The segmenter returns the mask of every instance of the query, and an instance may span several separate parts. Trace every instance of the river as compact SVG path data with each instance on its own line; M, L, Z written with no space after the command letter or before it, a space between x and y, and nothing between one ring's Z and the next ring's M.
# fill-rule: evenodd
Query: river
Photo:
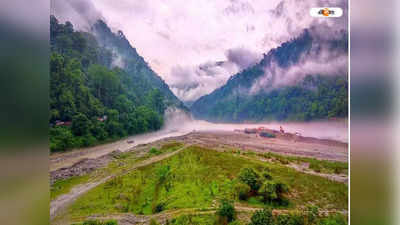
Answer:
M110 143L97 146L60 153L53 154L50 158L51 162L51 171L74 163L83 158L96 158L115 150L126 151L137 145L150 143L164 138L181 136L194 131L234 131L235 129L256 128L261 126L266 128L278 130L281 125L286 132L294 133L298 132L303 136L313 137L323 139L330 139L348 143L348 120L343 119L327 121L301 122L276 122L254 123L242 123L238 124L220 123L213 123L201 120L196 120L186 113L173 111L166 114L165 126L161 130L144 134L132 136Z

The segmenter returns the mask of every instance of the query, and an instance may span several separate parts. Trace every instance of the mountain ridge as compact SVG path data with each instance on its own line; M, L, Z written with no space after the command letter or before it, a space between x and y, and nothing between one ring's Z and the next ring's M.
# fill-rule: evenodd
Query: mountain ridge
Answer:
M278 47L270 50L267 54L263 54L263 58L256 64L247 68L232 76L229 79L225 84L211 93L201 97L192 104L191 110L196 118L209 120L215 122L238 122L250 120L256 121L263 120L303 120L322 119L337 116L342 117L347 115L347 103L345 107L344 104L347 100L347 73L330 75L331 74L311 73L307 75L305 71L301 77L293 76L296 81L292 84L280 86L274 85L289 77L285 73L304 62L304 58L309 58L313 60L320 58L324 51L332 51L332 57L346 56L347 52L347 36L345 31L341 31L336 38L329 39L316 35L314 29L305 29L301 35L293 39L283 43ZM307 102L308 107L296 107L299 109L289 109L293 111L288 113L288 107L273 106L271 102L267 103L268 99L275 101L274 104L278 104L298 97L302 97L302 103ZM330 89L333 92L325 98L330 97L344 103L336 107L329 103L321 103L323 96L318 92L319 86ZM284 92L298 92L298 95L287 96L280 99L275 99L275 95L285 95ZM312 109L317 112L315 104L319 105L324 104L323 108L320 113L311 113ZM254 88L258 83L262 83L261 88L253 93ZM334 94L340 95L340 101L334 95ZM272 108L271 113L265 108ZM264 79L264 82L260 82L260 78ZM341 85L335 86L337 81ZM297 105L296 101L290 104ZM252 112L255 107L257 112ZM333 112L332 110L341 111L339 112Z
M51 49L50 66L50 145L51 151L60 151L72 148L77 148L91 146L131 135L157 130L164 125L164 112L169 107L175 107L188 110L183 104L171 91L166 83L149 67L145 61L130 44L121 31L114 34L104 22L99 21L95 24L90 32L76 31L71 23L60 24L54 16L50 16L50 45Z

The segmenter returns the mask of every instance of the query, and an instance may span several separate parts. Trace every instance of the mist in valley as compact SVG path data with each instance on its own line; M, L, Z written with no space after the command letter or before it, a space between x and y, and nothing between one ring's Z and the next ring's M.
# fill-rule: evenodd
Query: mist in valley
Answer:
M306 122L279 122L275 121L252 123L214 123L203 120L197 120L189 113L176 108L170 108L166 110L165 117L165 123L163 127L160 131L152 132L148 134L133 136L129 139L134 139L136 144L140 144L147 143L164 138L184 135L191 132L218 131L226 131L243 130L246 128L254 128L263 127L276 130L278 131L281 125L286 132L293 133L297 132L306 137L311 137L335 140L343 142L348 142L348 121L344 119Z

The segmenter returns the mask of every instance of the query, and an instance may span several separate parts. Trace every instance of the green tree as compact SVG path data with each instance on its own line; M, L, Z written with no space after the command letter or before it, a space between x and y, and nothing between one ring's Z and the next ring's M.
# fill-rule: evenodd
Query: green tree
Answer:
M265 180L267 181L264 181L259 190L259 193L262 195L265 202L277 201L280 202L284 200L284 198L283 194L287 192L288 192L288 190L287 185L281 182L278 182L270 180Z
M262 209L264 210L259 210L254 213L251 218L251 223L248 225L274 225L274 220L273 218L271 209Z
M247 167L241 169L239 175L239 180L246 184L250 187L252 191L256 191L259 189L260 185L259 176L252 168L247 168Z
M74 135L77 136L83 136L88 134L91 126L91 122L90 121L84 114L80 113L79 113L73 117L72 122L71 129Z
M226 199L222 199L220 202L219 207L216 212L219 218L220 223L225 225L231 222L235 219L236 215L235 209L232 201Z

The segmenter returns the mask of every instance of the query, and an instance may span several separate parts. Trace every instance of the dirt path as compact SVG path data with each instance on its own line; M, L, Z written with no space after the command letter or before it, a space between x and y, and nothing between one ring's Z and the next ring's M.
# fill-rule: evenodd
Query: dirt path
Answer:
M95 215L87 218L87 219L102 220L117 220L119 225L145 224L148 224L152 218L165 225L167 219L169 220L180 215L207 215L216 213L216 208L203 208L201 209L191 208L188 209L184 209L170 210L156 214L152 215L136 215L132 213L122 213L112 214L105 216L100 216ZM252 213L258 210L262 210L262 208L256 207L252 207L237 205L235 205L236 212L241 213ZM322 216L338 213L346 215L348 213L346 210L342 211L334 210L319 210L319 215ZM290 210L275 209L271 212L275 215L286 214L297 211L298 210Z
M121 176L139 168L155 163L170 157L177 154L182 151L187 147L185 146L173 152L156 156L138 163L129 169L121 173L110 176L105 177L100 180L95 182L91 182L79 185L71 189L71 191L58 197L50 202L50 219L54 218L60 211L64 209L81 195L103 183L117 176Z
M281 154L316 158L318 159L348 162L348 144L337 141L298 136L287 133L283 135L278 134L276 138L262 138L255 134L245 134L244 132L222 131L202 131L200 132L192 132L188 134L176 134L172 137L168 136L172 134L162 134L159 136L152 136L148 139L135 137L139 139L133 144L128 144L127 140L131 138L124 139L111 143L88 148L74 150L67 152L50 154L50 173L64 167L69 167L84 159L95 159L108 154L113 151L118 150L122 152L138 148L144 144L156 142L177 141L189 144L196 144L204 147L215 148L225 147L262 152L272 152Z
M304 173L318 176L322 177L335 181L343 183L347 183L348 182L348 178L347 174L335 174L319 173L309 169L308 168L309 165L305 165L293 163L291 163L286 165L284 164L281 165L285 166L290 167L302 173ZM246 156L240 155L240 157L245 158L249 160L256 160L264 162L271 162L271 160L259 157L255 158L250 157Z

